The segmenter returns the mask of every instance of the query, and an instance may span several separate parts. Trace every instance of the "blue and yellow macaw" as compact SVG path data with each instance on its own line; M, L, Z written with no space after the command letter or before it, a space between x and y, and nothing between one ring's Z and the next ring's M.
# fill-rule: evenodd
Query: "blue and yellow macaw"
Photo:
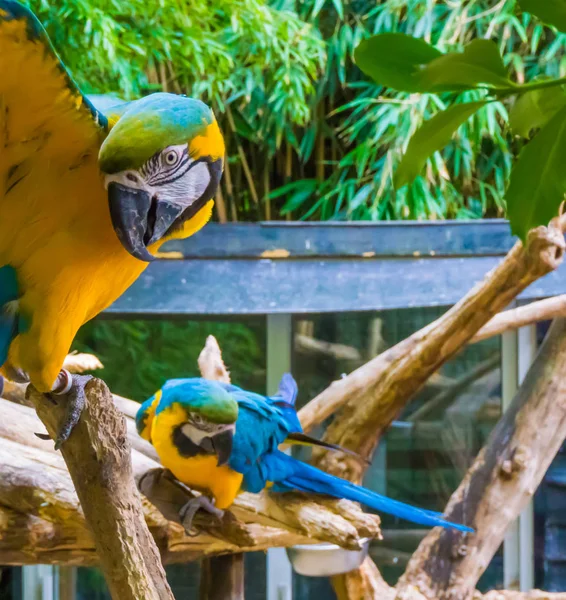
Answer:
M265 397L242 389L236 386L198 378L170 380L140 407L136 417L138 433L153 445L163 465L181 482L212 496L212 503L203 502L201 497L195 499L196 505L215 513L230 506L240 491L259 492L267 487L276 492L299 491L352 500L376 510L427 526L441 526L464 531L473 531L466 526L445 521L440 513L413 507L380 495L367 489L326 473L300 461L281 451L278 447L285 442L318 445L334 450L346 451L338 447L310 438L303 433L295 409L297 386L289 373L283 379L276 397ZM189 507L191 518L196 512Z
M188 237L204 226L211 216L214 196L223 170L224 142L212 111L202 101L160 92L130 103L122 103L102 114L80 91L55 52L41 24L29 10L13 0L0 0L0 373L17 381L30 381L40 391L67 394L69 416L58 437L58 445L67 438L79 415L85 380L61 369L78 328L110 305L138 278L162 243L171 239Z

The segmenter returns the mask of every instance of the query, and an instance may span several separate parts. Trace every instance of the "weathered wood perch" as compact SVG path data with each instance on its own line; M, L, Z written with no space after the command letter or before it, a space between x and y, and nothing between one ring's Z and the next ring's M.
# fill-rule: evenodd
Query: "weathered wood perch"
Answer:
M476 529L475 535L463 535L436 528L428 534L412 557L406 570L397 587L397 599L414 598L414 589L418 590L420 598L430 600L467 600L472 597L477 582L501 543L508 525L516 519L535 491L566 437L566 319L555 321L511 406L505 413L491 434L486 446L480 453L457 490L453 495L445 511L447 518L465 522Z
M343 408L326 431L325 439L356 451L364 456L370 456L383 433L432 374L451 358L492 318L505 307L531 283L558 267L562 262L565 248L564 233L566 219L562 217L545 226L530 231L526 248L518 241L501 263L496 267L460 301L433 323L381 354L340 381L334 383L300 411L301 422L307 431L339 409ZM350 460L348 456L320 453L314 453L318 466L332 473L357 482L362 478L365 468L360 462ZM368 586L363 594L370 595L370 576L353 573L332 580L336 589L348 589L351 578L366 582ZM348 595L349 600L366 596Z
M0 399L0 548L0 564L33 564L90 565L98 563L93 538L86 525L74 487L61 454L53 450L53 442L39 440L33 433L45 430L32 408ZM206 556L245 550L262 550L270 547L322 541L327 541L355 549L363 537L379 537L379 517L362 512L356 504L344 502L318 504L298 495L278 496L241 494L231 512L237 517L239 525L224 522L219 528L206 517L197 514L195 524L208 530L195 537L188 537L179 524L168 521L147 501L143 500L143 511L151 532L156 541L164 563L184 562ZM139 404L115 395L115 403L126 416L128 438L133 448L131 452L133 472L136 481L151 469L160 468L153 448L136 434L133 418Z
M100 565L112 597L117 600L159 600L174 599L165 574L158 550L145 521L140 496L135 485L130 456L130 448L124 416L117 410L107 388L101 380L91 378L86 387L86 402L80 419L66 443L62 445L61 453L69 471L86 520L93 537ZM29 385L28 392L40 418L53 438L65 418L64 402L56 405Z

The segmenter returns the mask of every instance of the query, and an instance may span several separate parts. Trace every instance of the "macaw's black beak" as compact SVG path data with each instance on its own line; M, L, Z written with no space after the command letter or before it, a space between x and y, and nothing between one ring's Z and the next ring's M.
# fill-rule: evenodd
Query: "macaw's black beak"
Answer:
M177 217L181 214L183 207L161 200L153 198L146 191L128 187L116 182L111 182L108 186L108 198L112 223L117 235L125 249L133 256L143 261L150 262L156 258L146 249L152 244L160 240L167 232Z
M225 464L229 461L232 452L233 444L233 438L234 432L231 430L226 430L210 438L215 452L218 458L217 466L221 466Z

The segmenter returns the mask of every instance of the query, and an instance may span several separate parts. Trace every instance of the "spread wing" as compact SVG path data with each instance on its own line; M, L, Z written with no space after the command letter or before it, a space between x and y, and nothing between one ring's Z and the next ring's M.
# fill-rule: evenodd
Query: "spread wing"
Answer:
M80 91L53 48L44 29L37 19L29 10L13 0L0 0L0 201L27 171L24 162L40 151L43 162L70 168L80 164L83 156L98 150L108 125L106 119Z

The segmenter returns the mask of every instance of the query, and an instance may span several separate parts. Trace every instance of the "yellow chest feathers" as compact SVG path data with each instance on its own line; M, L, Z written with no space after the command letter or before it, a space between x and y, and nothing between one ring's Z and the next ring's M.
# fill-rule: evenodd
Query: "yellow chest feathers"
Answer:
M152 444L155 448L164 467L168 468L178 479L189 486L204 492L212 494L216 502L216 506L221 509L229 508L240 491L243 476L226 465L218 467L216 456L183 457L173 442L173 431L180 424L186 421L186 412L178 405L172 405L160 413L153 419L151 435Z

